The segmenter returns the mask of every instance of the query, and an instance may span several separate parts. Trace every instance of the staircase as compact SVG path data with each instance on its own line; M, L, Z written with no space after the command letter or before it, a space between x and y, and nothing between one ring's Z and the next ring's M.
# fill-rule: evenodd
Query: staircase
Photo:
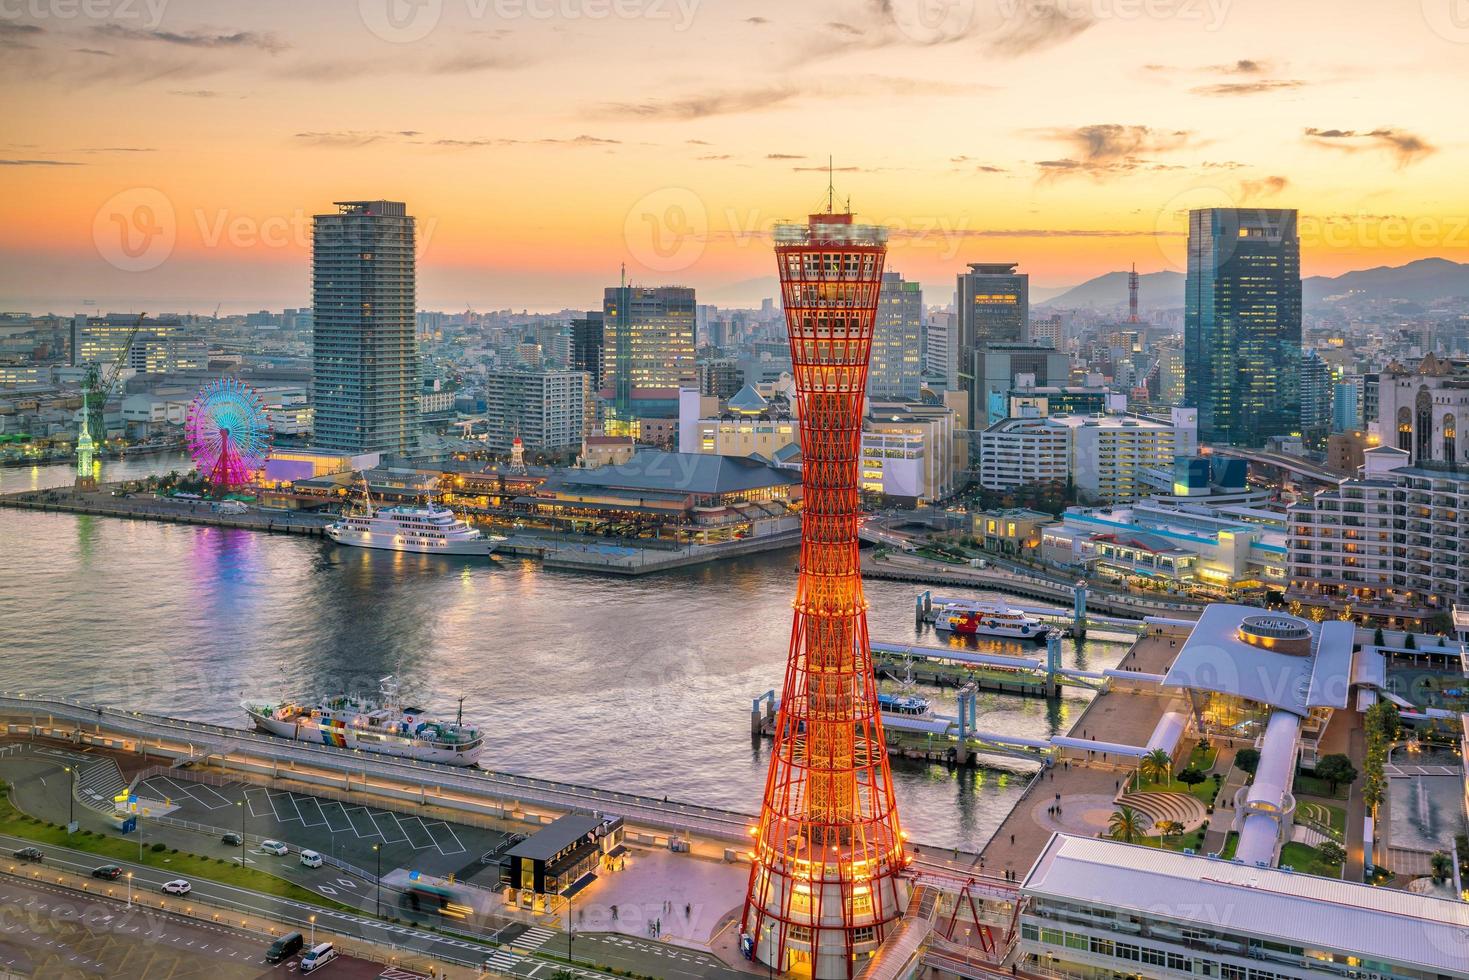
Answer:
M94 757L78 764L75 783L75 799L84 806L97 812L111 815L115 810L114 798L127 790L127 784L116 762L111 757Z
M1191 832L1206 822L1208 814L1203 803L1192 795L1172 792L1142 792L1125 794L1117 800L1119 805L1132 807L1148 818L1150 828L1163 821L1175 821L1181 825L1185 833Z

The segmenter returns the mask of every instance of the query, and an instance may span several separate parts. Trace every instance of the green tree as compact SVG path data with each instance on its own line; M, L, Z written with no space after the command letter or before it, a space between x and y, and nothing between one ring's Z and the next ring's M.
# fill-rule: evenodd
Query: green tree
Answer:
M1253 748L1245 748L1238 751L1235 756L1235 766L1249 775L1254 775L1258 766L1260 755L1259 751Z
M1143 817L1140 812L1129 806L1120 806L1110 817L1107 826L1107 833L1112 839L1129 843L1135 842L1142 836L1143 822Z
M1375 629L1374 634L1373 642L1375 646L1385 646L1384 632L1380 626Z
M1325 756L1318 761L1315 767L1315 773L1318 777L1328 781L1334 796L1340 783L1350 785L1358 778L1359 773L1345 754L1338 753Z
M1322 861L1329 864L1341 864L1345 861L1346 853L1342 845L1332 840L1326 840L1316 849Z
M1178 780L1188 786L1193 786L1203 782L1207 779L1206 775L1197 768L1190 766L1181 771L1178 775Z
M1166 838L1178 835L1182 833L1184 828L1182 823L1174 820L1159 821L1156 827L1162 837Z
M1432 878L1435 883L1439 883L1450 877L1452 870L1452 860L1446 852L1439 850L1432 854L1430 860L1430 869Z
M1172 761L1170 755L1162 749L1156 749L1147 753L1142 759L1139 766L1140 773L1146 782L1155 783L1164 782L1170 774Z
M1405 634L1404 647L1409 650L1416 650L1416 641L1413 633L1410 632Z

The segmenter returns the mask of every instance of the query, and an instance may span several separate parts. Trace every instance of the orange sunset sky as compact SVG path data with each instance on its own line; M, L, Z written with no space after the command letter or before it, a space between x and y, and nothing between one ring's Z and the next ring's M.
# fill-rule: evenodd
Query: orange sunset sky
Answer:
M830 154L838 192L862 218L894 227L889 267L925 282L927 303L949 302L954 273L970 261L1019 260L1036 286L1065 286L1136 262L1141 272L1179 267L1189 207L1250 204L1301 209L1305 274L1327 274L1435 255L1469 261L1463 96L1469 83L1469 19L1460 0L846 0L0 0L5 221L0 222L0 308L71 313L90 300L102 309L213 312L309 305L309 217L341 199L403 199L420 222L419 305L429 309L595 307L623 261L636 282L693 284L704 302L747 304L772 293L768 225L803 215L823 202Z

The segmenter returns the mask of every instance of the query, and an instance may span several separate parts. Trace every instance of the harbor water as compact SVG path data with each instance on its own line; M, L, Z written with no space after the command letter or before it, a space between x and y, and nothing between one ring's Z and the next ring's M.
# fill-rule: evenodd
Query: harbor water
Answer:
M324 540L80 515L0 509L0 689L45 693L243 727L242 698L375 689L377 678L394 673L423 707L453 715L459 699L489 735L481 764L494 769L753 812L762 792L769 743L749 736L750 699L780 685L789 637L795 553L787 551L632 579L545 570L534 561L457 559L343 548ZM969 771L895 759L894 774L902 819L916 842L975 849L984 843L1019 796L1031 767L1019 763ZM1059 701L981 694L979 729L1036 738L1070 726L1090 695L1077 689ZM914 585L867 582L873 640L940 644L931 629L914 625ZM1127 649L1125 641L1065 641L1065 665L1091 670L1115 666ZM70 471L62 466L0 470L0 493L67 484ZM106 480L188 467L175 456L110 463ZM953 693L918 687L940 713L955 713ZM986 648L1041 656L1033 645Z

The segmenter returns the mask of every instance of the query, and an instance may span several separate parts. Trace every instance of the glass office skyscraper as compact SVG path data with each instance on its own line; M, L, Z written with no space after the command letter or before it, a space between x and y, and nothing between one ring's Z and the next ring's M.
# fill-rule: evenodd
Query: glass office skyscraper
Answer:
M604 348L602 384L613 391L613 413L619 421L627 422L635 415L631 404L635 389L691 387L699 384L695 353L695 291L688 287L638 287L625 284L605 289L603 310Z
M984 418L987 408L984 395L976 381L982 373L984 349L994 345L1016 344L1028 341L1028 274L1017 273L1017 263L969 263L969 272L958 274L956 289L958 324L957 353L957 373L960 388L969 393L969 414L971 421Z
M1301 293L1299 241L1296 210L1215 208L1191 211L1185 303L1185 404L1198 408L1199 440L1245 446L1260 446L1273 436L1290 434L1300 430Z
M923 311L921 285L917 282L908 282L897 272L884 272L882 279L874 327L867 391L870 396L916 400L920 394L922 369Z
M321 448L354 453L376 452L405 454L416 446L419 384L415 327L415 226L403 203L386 201L335 202L339 212L313 217L313 362L314 444Z

